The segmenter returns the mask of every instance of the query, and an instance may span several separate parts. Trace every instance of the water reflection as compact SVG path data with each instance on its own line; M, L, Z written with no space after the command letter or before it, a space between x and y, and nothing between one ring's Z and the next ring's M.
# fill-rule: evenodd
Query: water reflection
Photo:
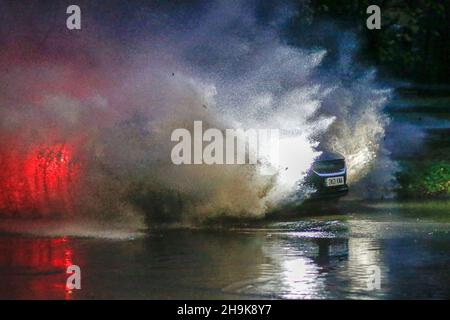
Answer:
M441 224L439 229L436 225L421 222L389 223L389 228L382 222L353 219L339 222L322 219L314 221L269 225L255 229L214 230L154 230L145 238L126 241L95 239L58 238L50 239L0 236L0 280L3 284L0 290L0 298L78 299L91 298L156 299L282 298L297 299L348 298L376 299L381 298L445 298L450 296L448 267L450 263L449 225ZM82 267L82 290L71 292L66 291L66 267L73 263ZM369 291L367 287L370 266L378 266L381 271L381 289Z
M320 238L300 238L294 235L288 233L279 235L267 244L266 254L272 258L272 263L270 269L273 278L271 286L258 288L258 290L271 291L274 296L281 298L308 299L327 298L327 279L328 269L335 263L346 260L348 252L347 239Z
M381 251L382 251L380 241L376 239L366 238L353 238L349 240L349 257L344 275L349 279L349 289L350 297L354 298L377 297L382 297L384 293L384 286L388 281L388 275L386 265L385 267ZM379 289L375 290L371 290L368 284L371 274L372 267L379 268L380 272L380 282L383 286Z
M51 239L17 238L1 238L0 245L0 277L3 287L0 297L10 299L14 298L63 299L70 299L72 293L66 289L66 271L67 267L73 264L73 252L69 239L64 237Z

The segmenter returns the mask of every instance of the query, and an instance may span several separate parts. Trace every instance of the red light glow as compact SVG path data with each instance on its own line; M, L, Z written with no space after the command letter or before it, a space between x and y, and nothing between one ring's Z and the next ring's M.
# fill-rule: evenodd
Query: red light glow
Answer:
M23 154L15 150L3 150L0 165L1 170L0 177L0 211L12 214L16 213L42 215L64 211L70 203L71 198L70 193L78 176L79 166L72 161L74 151L72 147L65 144L56 144L49 146L45 146L41 145L31 148Z

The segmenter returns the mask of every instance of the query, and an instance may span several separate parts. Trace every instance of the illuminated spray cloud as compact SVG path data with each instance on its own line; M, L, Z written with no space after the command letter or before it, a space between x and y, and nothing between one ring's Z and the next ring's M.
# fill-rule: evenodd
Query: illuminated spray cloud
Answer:
M1 82L6 83L0 95L0 141L1 145L0 210L9 216L51 216L118 221L140 227L144 214L157 222L167 218L188 223L221 216L244 217L260 217L273 208L288 201L300 201L308 195L300 191L304 174L318 155L317 147L326 147L343 153L348 160L350 181L354 184L372 174L380 157L386 157L381 143L387 121L381 111L390 94L376 82L374 74L355 68L353 53L357 40L349 36L339 39L344 49L332 65L323 63L327 56L326 48L298 48L285 43L278 30L279 19L268 24L259 24L254 4L218 1L196 12L196 23L189 23L168 15L149 14L144 23L153 26L136 33L134 24L127 29L116 37L111 37L112 25L99 22L88 10L83 10L83 28L75 37L65 33L52 33L43 41L20 41L3 37L4 48L0 54ZM279 131L279 164L276 174L269 176L260 173L255 165L214 165L176 166L171 161L173 142L169 141L173 131L181 127L193 132L194 121L201 121L205 128L244 130L270 128ZM22 30L9 20L10 35L31 33L35 30ZM390 177L388 170L377 176L383 186ZM42 17L35 15L35 25L43 25Z
M188 164L204 164L211 165L215 164L238 165L248 164L255 165L260 164L266 169L270 166L274 168L271 174L275 174L279 167L279 129L249 129L244 131L243 129L224 129L225 133L216 128L208 128L203 133L203 128L202 121L194 121L194 130L193 134L186 129L182 128L178 128L173 131L171 135L171 141L179 142L172 148L171 155L172 163L176 165ZM270 174L265 169L263 173Z

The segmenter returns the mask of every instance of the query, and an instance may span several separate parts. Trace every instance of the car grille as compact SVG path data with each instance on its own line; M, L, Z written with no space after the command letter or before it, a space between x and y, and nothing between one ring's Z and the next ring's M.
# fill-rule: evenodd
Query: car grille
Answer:
M329 160L327 161L318 161L313 164L313 170L318 173L322 174L340 172L344 170L345 168L345 161L343 160Z

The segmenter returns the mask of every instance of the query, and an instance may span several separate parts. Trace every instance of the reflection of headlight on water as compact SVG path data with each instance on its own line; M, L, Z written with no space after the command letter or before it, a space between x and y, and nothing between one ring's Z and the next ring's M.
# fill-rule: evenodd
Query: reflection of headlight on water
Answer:
M283 281L287 287L286 291L283 295L283 298L300 298L307 299L318 298L317 295L319 292L323 292L324 284L324 279L320 277L320 271L317 265L309 258L302 257L300 258L283 261Z
M330 260L341 261L347 257L348 253L348 239L339 238L322 238L312 239L312 238L304 242L298 247L288 249L288 251L283 253L284 259L280 262L282 273L282 293L283 298L304 299L309 299L326 298L327 273L322 271L322 265L327 265ZM305 239L303 234L302 238Z
M380 240L372 238L356 237L358 238L350 238L349 243L348 273L352 275L350 278L351 282L351 286L354 291L366 291L369 278L371 274L371 268L380 268L381 272L381 287L383 287L383 283L388 283L387 277L388 275L387 270L381 255ZM353 234L376 234L380 235L380 230L376 228L376 224L370 223L366 221L359 221L354 223L350 222L349 225L349 232Z

